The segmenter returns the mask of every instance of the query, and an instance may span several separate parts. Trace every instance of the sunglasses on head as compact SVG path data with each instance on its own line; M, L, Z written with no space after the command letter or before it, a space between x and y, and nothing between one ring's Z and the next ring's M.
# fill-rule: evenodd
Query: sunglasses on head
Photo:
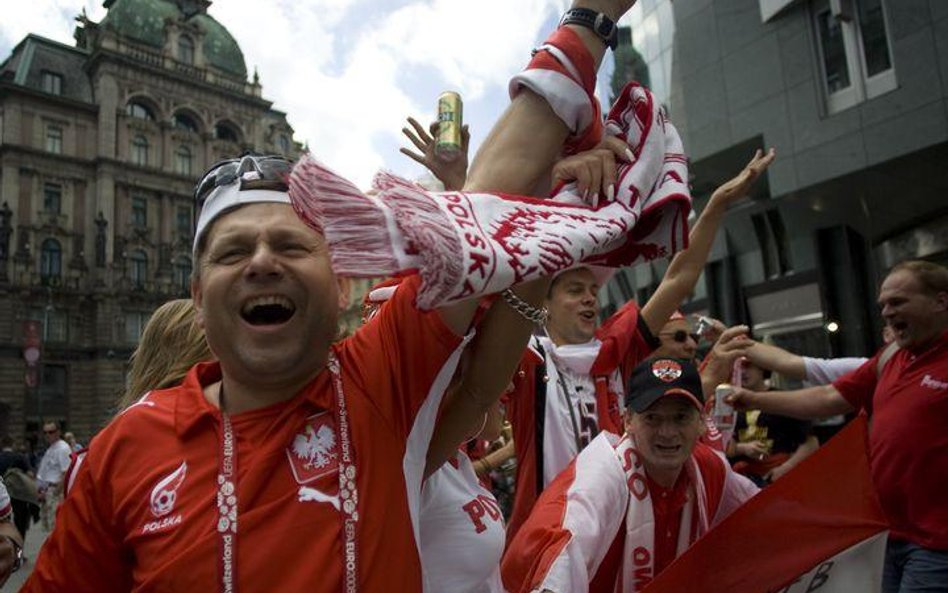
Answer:
M670 336L673 341L680 343L685 343L689 338L693 339L696 343L700 342L700 337L696 334L690 333L685 330L677 330L673 332L663 332L658 335L665 336Z
M223 161L216 164L203 175L195 190L195 199L199 209L213 190L239 181L241 190L250 189L265 189L283 191L288 191L287 180L293 164L282 156L272 155L257 156L251 155L246 155L242 157Z

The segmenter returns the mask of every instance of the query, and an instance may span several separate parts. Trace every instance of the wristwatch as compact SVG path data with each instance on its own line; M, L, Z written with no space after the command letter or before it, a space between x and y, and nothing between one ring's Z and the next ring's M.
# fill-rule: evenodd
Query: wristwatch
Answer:
M10 572L15 572L22 566L23 562L23 555L22 546L12 537L8 535L2 535L6 540L10 542L14 549L15 560L12 568Z
M618 44L618 29L615 23L606 15L587 8L574 8L565 12L560 22L560 26L570 24L579 25L591 29L605 44L610 49L615 50Z

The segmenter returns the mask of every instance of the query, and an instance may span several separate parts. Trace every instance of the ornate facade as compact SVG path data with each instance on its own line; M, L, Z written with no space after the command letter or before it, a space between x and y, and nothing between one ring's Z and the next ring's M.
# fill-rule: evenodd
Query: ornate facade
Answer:
M0 66L0 434L32 438L42 421L59 420L84 442L111 417L115 400L122 392L128 359L151 312L166 299L188 296L194 219L192 190L200 174L214 161L250 150L296 157L301 152L285 116L264 99L256 74L249 78L240 48L224 27L207 14L208 0L106 0L107 15L97 23L80 14L74 47L29 34ZM40 359L30 367L24 358L32 333L41 337Z

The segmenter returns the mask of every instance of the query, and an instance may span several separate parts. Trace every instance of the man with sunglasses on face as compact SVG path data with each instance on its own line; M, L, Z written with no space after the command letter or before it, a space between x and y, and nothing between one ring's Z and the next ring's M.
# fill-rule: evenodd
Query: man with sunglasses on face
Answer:
M287 195L287 164L280 159L248 156L212 167L195 193L202 205L195 235L192 295L207 341L218 360L193 366L181 386L150 392L98 434L71 473L58 527L47 540L25 592L221 591L410 592L422 590L422 578L415 540L422 473L441 394L452 376L478 302L470 299L423 312L415 304L421 282L418 277L407 278L374 319L349 338L334 345L338 302L347 282L333 273L327 238L299 219ZM561 151L570 129L538 94L521 89L480 151L464 189L471 191L489 190L520 195L531 193ZM493 304L472 339L474 356L456 388L472 412L458 425L460 442L508 384L548 285L547 278L522 283ZM564 24L582 50L590 80L606 49L601 35L582 24ZM577 0L576 7L601 12L595 22L617 21L635 0Z
M699 338L692 330L690 323L681 313L676 311L658 333L660 345L652 355L656 357L670 357L693 361L696 357Z
M686 321L676 311L682 301L691 293L706 262L710 248L728 205L746 196L756 178L766 170L776 154L758 152L737 176L718 187L690 232L688 248L675 255L654 295L641 307L630 301L598 328L599 303L598 292L609 277L600 267L581 267L561 273L553 281L545 301L549 314L544 335L533 337L514 379L514 391L509 398L507 413L513 429L517 460L516 493L506 536L509 543L531 511L538 496L600 431L621 435L622 426L620 405L624 396L624 386L636 365L656 352L664 356L693 360L696 346ZM681 331L683 340L676 339Z
M62 437L59 425L55 422L47 422L43 428L44 434L48 447L41 460L37 474L37 482L42 505L41 512L44 529L50 530L54 527L56 512L63 494L63 479L70 465L72 450Z

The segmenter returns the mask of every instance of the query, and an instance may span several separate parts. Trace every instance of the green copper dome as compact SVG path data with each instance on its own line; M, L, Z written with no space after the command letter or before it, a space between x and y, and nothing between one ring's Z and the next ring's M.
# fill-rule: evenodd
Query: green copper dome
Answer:
M165 45L165 23L166 19L181 20L186 18L176 2L168 0L106 0L104 5L109 11L99 25L133 40L161 50ZM204 32L203 50L205 58L209 64L235 77L246 79L247 71L242 51L236 41L222 25L202 11L187 21L196 25Z
M109 11L99 25L111 30L118 34L159 49L163 48L165 44L165 19L176 19L180 14L179 9L174 3L163 0L114 0L104 4Z
M203 49L205 58L209 63L226 72L242 79L246 79L247 71L242 51L236 41L227 30L227 29L214 19L206 14L199 14L192 19L205 33Z

